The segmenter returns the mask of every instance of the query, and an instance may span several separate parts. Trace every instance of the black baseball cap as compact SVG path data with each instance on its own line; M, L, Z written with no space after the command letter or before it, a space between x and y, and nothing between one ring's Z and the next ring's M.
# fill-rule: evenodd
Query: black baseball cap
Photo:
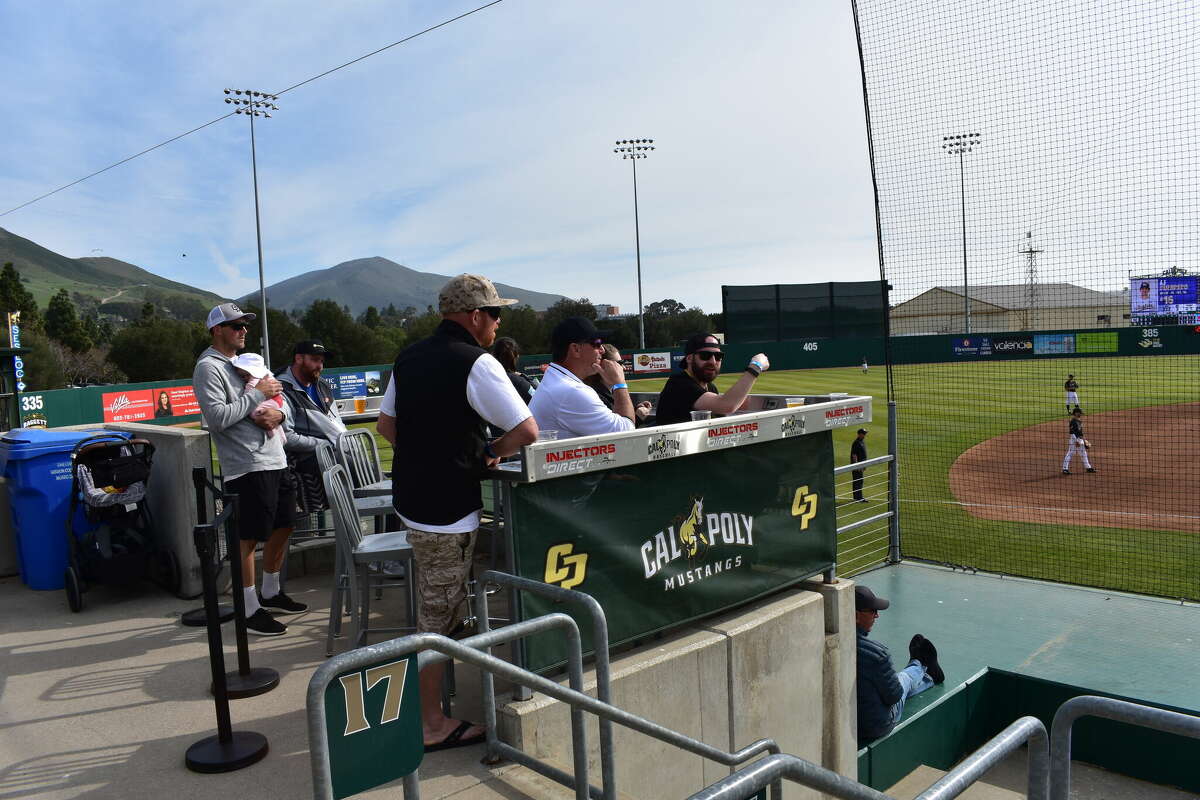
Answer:
M722 347L718 341L707 341L716 338L712 333L697 333L688 337L685 343L685 355L693 354L703 349L710 349L720 352Z
M861 584L855 585L855 607L856 611L874 610L879 611L886 609L890 606L890 602L883 598L877 597L870 588Z
M313 355L332 356L332 352L326 349L324 345L318 340L302 340L295 345L293 352L294 355L307 354Z
M564 348L571 343L587 341L593 342L607 338L605 333L598 330L590 319L583 317L570 317L557 324L552 332L552 346L556 349Z
M868 430L864 428L859 428L857 431L858 434L867 434Z

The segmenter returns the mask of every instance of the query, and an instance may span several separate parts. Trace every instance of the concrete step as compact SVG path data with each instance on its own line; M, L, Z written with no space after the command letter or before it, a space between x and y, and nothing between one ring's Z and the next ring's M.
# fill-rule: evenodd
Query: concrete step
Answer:
M927 765L921 765L896 784L887 790L886 794L898 800L911 800L947 773ZM978 781L959 796L965 800L1021 800L1026 795Z

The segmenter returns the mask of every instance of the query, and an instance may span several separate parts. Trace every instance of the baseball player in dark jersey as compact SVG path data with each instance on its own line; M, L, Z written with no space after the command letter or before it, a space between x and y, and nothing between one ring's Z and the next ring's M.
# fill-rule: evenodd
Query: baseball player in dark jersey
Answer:
M1073 374L1069 374L1064 384L1064 389L1066 393L1066 409L1067 413L1071 413L1073 407L1079 408L1078 391L1078 384Z
M1062 470L1064 474L1070 475L1070 463L1073 455L1078 454L1081 458L1088 474L1097 472L1089 461L1088 452L1090 444L1084 437L1082 421L1083 411L1078 407L1074 408L1069 424L1069 437L1068 448L1063 460Z

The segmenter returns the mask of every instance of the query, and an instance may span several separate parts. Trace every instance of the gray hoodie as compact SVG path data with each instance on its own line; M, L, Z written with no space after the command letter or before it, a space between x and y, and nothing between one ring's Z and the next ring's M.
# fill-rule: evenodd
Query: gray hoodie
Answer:
M209 346L199 357L193 374L192 385L207 428L215 444L224 480L231 480L251 472L283 469L288 466L280 436L269 436L249 418L256 406L267 399L257 388L246 391L244 382L233 367L230 358ZM282 413L287 414L286 402Z

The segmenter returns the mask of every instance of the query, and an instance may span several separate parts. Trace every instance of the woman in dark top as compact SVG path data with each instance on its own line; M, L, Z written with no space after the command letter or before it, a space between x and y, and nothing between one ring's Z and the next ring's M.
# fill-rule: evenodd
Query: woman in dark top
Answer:
M168 392L162 389L158 396L154 414L155 418L163 418L173 416L173 411L171 406Z
M519 396L528 404L532 398L533 392L533 387L529 380L518 370L517 364L520 353L519 347L516 341L510 337L501 337L496 340L491 349L491 353L503 366Z

